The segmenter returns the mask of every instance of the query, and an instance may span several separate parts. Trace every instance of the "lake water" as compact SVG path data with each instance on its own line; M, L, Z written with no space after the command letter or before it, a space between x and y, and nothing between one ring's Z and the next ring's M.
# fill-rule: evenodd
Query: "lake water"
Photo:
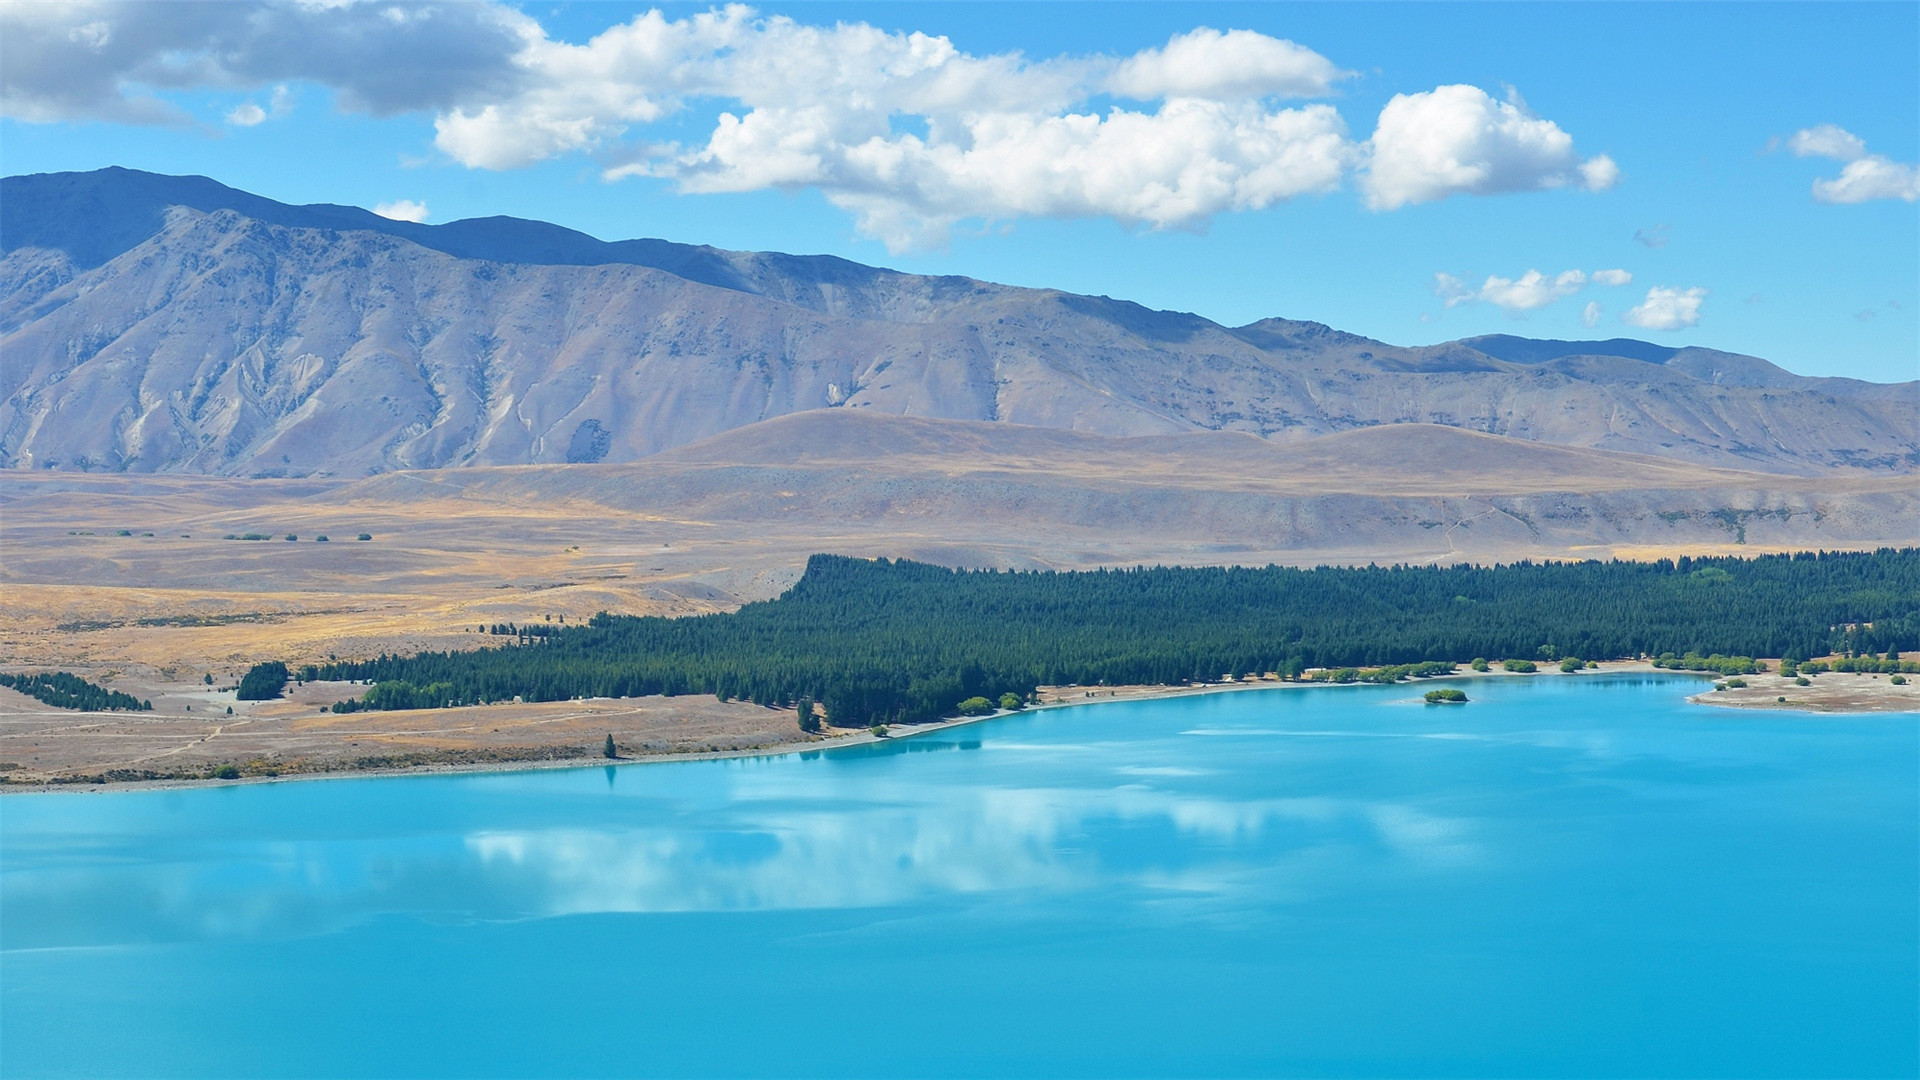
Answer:
M1424 707L1417 686L1279 689L1043 711L869 747L782 757L517 773L300 782L170 791L0 798L0 1070L7 1076L151 1076L1915 1076L1920 1061L1920 717L1741 712L1687 705L1698 679L1603 676L1469 681L1470 706Z

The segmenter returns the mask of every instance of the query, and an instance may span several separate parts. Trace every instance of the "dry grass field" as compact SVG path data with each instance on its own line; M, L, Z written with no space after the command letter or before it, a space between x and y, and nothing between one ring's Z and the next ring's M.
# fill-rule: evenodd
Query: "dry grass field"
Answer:
M278 701L238 702L232 693L188 682L168 682L142 670L122 671L112 685L153 702L153 712L86 713L53 708L0 687L0 782L15 785L203 780L218 766L231 765L240 777L285 776L368 770L474 768L514 763L603 761L604 740L611 734L621 757L748 752L812 741L798 730L791 712L704 697L631 699L495 705L469 708L333 714L325 706L365 690L345 683L312 683L292 688Z

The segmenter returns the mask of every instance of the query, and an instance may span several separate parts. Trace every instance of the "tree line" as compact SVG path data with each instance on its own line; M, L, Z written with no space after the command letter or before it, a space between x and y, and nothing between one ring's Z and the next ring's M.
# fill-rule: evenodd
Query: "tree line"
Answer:
M120 691L110 690L66 672L18 675L0 673L0 685L17 690L53 707L86 711L152 711L151 703Z
M597 615L587 624L557 628L539 643L309 666L305 678L373 681L362 706L374 708L649 695L707 694L785 708L809 698L839 725L916 721L947 715L969 697L1029 696L1037 685L1174 684L1267 672L1296 677L1307 670L1460 663L1475 657L1785 656L1795 658L1916 648L1920 634L1920 549L1884 549L1869 553L1825 553L1626 562L1522 562L1495 566L1315 568L1142 568L1077 572L966 571L909 562L814 555L801 579L783 596L729 613L676 618Z

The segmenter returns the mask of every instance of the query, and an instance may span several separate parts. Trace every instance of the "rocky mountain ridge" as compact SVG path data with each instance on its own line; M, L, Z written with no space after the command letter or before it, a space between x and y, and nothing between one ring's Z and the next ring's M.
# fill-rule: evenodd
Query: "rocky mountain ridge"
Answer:
M1630 341L1548 342L1498 335L1426 347L1397 347L1310 323L1273 318L1237 328L1117 300L877 269L833 257L730 252L648 239L608 243L546 223L491 217L435 226L393 221L347 206L286 206L203 179L114 170L4 178L0 198L0 467L253 475L358 476L400 469L635 460L783 415L833 408L1126 436L1237 430L1277 444L1383 424L1434 424L1543 443L1626 452L1721 468L1812 475L1843 468L1907 471L1920 464L1920 385L1802 378L1756 357Z

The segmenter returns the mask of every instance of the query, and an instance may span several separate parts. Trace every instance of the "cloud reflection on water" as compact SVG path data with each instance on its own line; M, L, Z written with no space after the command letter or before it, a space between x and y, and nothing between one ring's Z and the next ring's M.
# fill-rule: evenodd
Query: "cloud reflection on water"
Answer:
M1110 789L1035 788L958 791L914 805L861 811L773 812L757 821L757 835L771 839L761 858L738 860L715 856L712 833L647 830L615 831L574 828L477 832L465 842L491 880L534 902L539 916L591 912L702 911L878 907L945 895L1011 890L1193 889L1192 880L1231 881L1212 871L1284 864L1304 850L1357 845L1429 865L1456 864L1473 856L1470 824L1401 805L1315 798L1247 800L1195 797L1126 784Z
M4 947L11 949L199 939L279 938L328 932L376 917L402 915L431 921L512 920L600 912L720 912L877 907L1001 892L1139 894L1143 904L1169 893L1232 903L1237 892L1323 892L1329 866L1396 860L1413 867L1454 865L1472 855L1471 824L1394 803L1322 798L1240 799L1166 791L1139 783L1105 787L997 787L860 778L859 796L779 768L730 776L727 797L647 809L604 824L473 828L460 832L273 841L242 851L194 846L100 871L53 868L7 875ZM87 911L85 922L60 915Z

